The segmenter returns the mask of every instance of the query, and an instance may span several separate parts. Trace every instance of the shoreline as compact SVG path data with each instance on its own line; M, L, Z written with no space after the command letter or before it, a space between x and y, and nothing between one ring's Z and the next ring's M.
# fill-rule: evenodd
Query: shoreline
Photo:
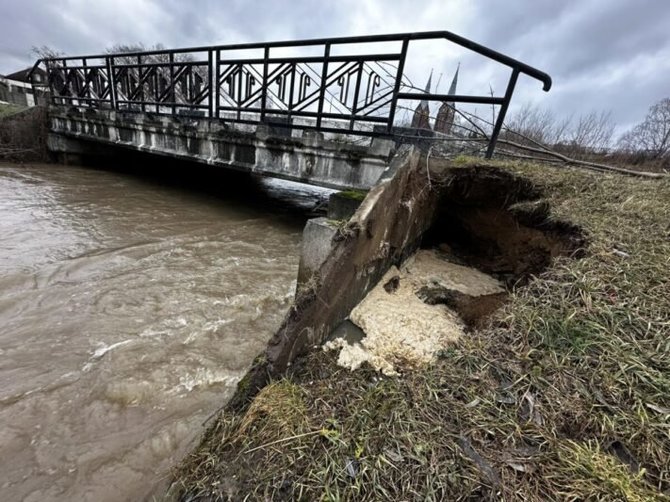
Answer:
M653 389L668 388L670 369L654 351L669 334L670 277L664 257L670 256L670 245L663 235L670 213L670 183L666 180L645 180L524 164L493 163L498 168L522 177L542 193L537 203L513 208L525 223L552 231L581 229L585 236L567 256L555 256L544 270L530 275L520 285L511 281L509 299L484 322L439 353L437 360L425 367L387 378L366 365L352 372L336 365L337 354L310 350L253 394L246 379L238 388L237 395L204 433L200 444L176 470L171 492L180 500L223 500L239 498L280 500L332 498L363 500L502 496L506 499L547 500L567 490L576 498L611 497L662 499L669 488L670 442L665 432L670 401ZM638 361L633 374L622 369L632 361ZM262 357L256 367L267 368Z

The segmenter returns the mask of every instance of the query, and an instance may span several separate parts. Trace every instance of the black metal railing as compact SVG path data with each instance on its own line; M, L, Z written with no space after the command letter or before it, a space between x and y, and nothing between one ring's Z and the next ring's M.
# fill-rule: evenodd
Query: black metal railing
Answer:
M447 31L429 32L232 45L41 59L36 62L33 71L41 65L45 66L52 104L174 115L190 114L234 123L251 124L270 122L278 126L369 136L392 134L399 100L421 100L496 105L500 107L489 138L487 157L492 155L519 75L524 74L541 81L546 92L552 87L549 75L521 62ZM509 68L510 75L504 96L441 95L415 91L406 82L404 75L409 44L413 41L442 39L470 50ZM290 53L298 48L308 48L313 56L295 56ZM392 46L392 51L373 52L374 45Z

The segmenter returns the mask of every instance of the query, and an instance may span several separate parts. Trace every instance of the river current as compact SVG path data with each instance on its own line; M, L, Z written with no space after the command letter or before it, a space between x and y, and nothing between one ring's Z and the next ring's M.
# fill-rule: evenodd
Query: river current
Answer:
M0 501L86 500L90 501L149 500L202 431L202 424L229 398L240 378L280 323L294 293L301 234L307 210L323 200L326 192L285 182L271 181L243 182L217 177L185 186L182 177L157 175L52 165L13 166L0 164Z

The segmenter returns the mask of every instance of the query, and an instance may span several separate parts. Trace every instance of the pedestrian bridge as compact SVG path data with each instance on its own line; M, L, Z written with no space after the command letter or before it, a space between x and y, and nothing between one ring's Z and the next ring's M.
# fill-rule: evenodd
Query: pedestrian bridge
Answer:
M412 137L440 134L458 142L462 134L455 130L454 119L458 103L492 106L498 111L490 127L481 129L484 146L481 153L488 158L492 155L520 74L539 80L547 92L551 86L551 77L535 68L472 41L446 31L384 35L303 40L39 59L33 68L43 67L48 76L49 104L49 147L52 151L72 154L96 152L105 145L125 148L335 188L372 188L387 168L396 145ZM411 45L431 39L475 53L510 73L504 92L501 96L457 94L453 82L449 94L436 94L416 88L407 77L406 69L413 64L408 55ZM437 119L432 127L428 102L442 103ZM399 122L399 110L413 110L412 124Z

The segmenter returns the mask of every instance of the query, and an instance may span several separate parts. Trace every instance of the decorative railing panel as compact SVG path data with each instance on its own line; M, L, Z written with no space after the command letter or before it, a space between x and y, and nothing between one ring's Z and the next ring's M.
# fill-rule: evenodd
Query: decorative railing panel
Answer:
M399 100L428 100L455 103L478 103L500 106L490 139L487 157L492 153L519 75L523 73L543 82L545 92L552 86L548 75L525 64L449 32L434 32L234 45L75 57L61 57L39 60L34 67L45 64L53 104L174 115L190 114L233 123L250 124L270 122L278 126L369 136L392 134ZM466 48L510 68L510 76L504 96L441 95L416 92L407 83L403 74L410 41L441 39ZM311 48L312 56L285 56L297 48ZM396 48L388 52L374 52L379 43ZM359 50L346 53L353 43Z

